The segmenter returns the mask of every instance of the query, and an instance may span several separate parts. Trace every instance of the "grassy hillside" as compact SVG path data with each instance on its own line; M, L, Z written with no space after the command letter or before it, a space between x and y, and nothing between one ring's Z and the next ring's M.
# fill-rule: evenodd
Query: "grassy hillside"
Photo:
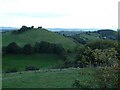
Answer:
M45 41L58 44L62 44L65 49L73 49L76 45L73 41L72 39L62 36L56 33L51 32L44 29L31 29L33 30L26 31L19 34L14 34L10 32L3 33L2 38L2 42L4 47L5 46L12 42L15 42L22 46L29 43L30 44L34 45L35 42Z
M109 40L114 41L112 40L117 40L117 31L115 31L107 29L102 29L104 30L100 30L91 32L83 32L72 36L74 39L81 43L85 43L84 42L88 43L92 41L103 40Z
M99 78L99 77L96 77L97 73L99 70L99 68L82 68L74 69L71 68L67 69L61 69L63 70L56 69L58 70L51 69L47 71L45 70L34 72L22 72L22 74L18 73L3 74L2 85L3 83L3 88L73 88L73 84L76 79L80 81L79 84L80 84L80 88L98 88L100 87L100 83L98 82L100 82L104 83L105 82L101 81L104 80ZM106 87L114 87L114 83L111 83L115 81L112 81L110 84L109 82L105 83L108 86ZM113 78L115 77L110 76ZM99 74L97 75L99 76Z
M37 67L41 69L46 68L51 68L61 62L61 60L57 55L49 54L36 54L32 55L7 55L3 57L2 62L2 70L5 71L9 69L15 68L16 69L19 71L24 71L25 70L25 66L33 66Z

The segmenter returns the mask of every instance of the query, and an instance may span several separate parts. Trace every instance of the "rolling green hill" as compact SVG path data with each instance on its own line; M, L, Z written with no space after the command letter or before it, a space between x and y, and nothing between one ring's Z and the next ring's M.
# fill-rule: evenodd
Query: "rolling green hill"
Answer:
M92 42L90 41L103 40L113 40L111 41L116 40L117 40L117 31L115 31L108 29L102 29L104 30L93 31L89 32L91 31L85 32L84 32L77 34L73 36L72 37L80 43L84 44L87 43Z
M56 33L48 31L48 30L41 28L43 29L39 28L41 29L34 29L36 28L20 33L16 34L18 33L6 32L2 34L2 42L3 46L5 46L12 42L16 42L18 45L22 46L29 43L29 44L34 45L36 41L37 42L44 41L52 43L64 45L62 46L66 49L71 49L71 50L76 46L76 42L75 44L71 38L69 38L65 37Z
M112 69L117 69L111 65L113 59L115 64L118 58L116 58L116 51L112 48L111 48L113 44L116 40L116 32L107 31L103 30L104 31L89 32L85 32L78 34L77 35L73 37L69 37L60 35L57 33L51 32L45 29L41 28L37 28L31 27L32 28L27 27L29 28L22 31L18 30L19 31L12 31L4 32L2 35L2 45L5 46L12 42L16 42L21 47L25 45L25 44L29 44L33 45L37 42L43 41L57 44L61 44L66 50L68 49L73 50L74 48L74 51L72 52L68 50L67 53L61 53L65 56L64 58L59 55L61 54L41 53L35 53L29 54L21 53L17 54L16 52L14 53L8 52L10 53L3 54L2 61L2 88L73 88L73 86L79 88L108 88L106 87L112 88L116 87L117 83L116 84L118 74ZM105 49L99 49L99 43L95 43L91 41L97 41L106 40L110 40L114 41L107 44L103 45ZM32 67L39 68L39 70L33 69L31 69L35 71L27 71L29 70L25 68L27 67ZM24 47L22 50L27 52ZM96 49L92 51L92 48L93 47ZM13 48L9 50L13 50L15 46L12 46L14 47ZM87 44L89 47L85 48ZM89 44L90 42L94 44ZM79 67L83 67L84 68L79 68ZM46 47L45 50L47 50ZM103 66L106 65L105 67ZM78 68L73 68L76 67Z

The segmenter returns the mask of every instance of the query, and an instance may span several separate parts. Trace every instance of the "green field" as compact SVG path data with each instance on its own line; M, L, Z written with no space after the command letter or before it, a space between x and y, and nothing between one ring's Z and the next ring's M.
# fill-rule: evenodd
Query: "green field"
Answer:
M100 68L75 68L77 69L73 68L74 69L70 68L68 68L70 69L64 69L60 70L58 69L56 70L52 69L47 71L43 70L45 71L29 72L22 72L22 74L18 73L3 74L3 88L73 88L72 84L73 84L76 79L80 81L80 88L98 88L100 87L98 83L97 82L98 79L95 77L96 73L99 69ZM115 87L110 85L109 87Z
M76 43L74 43L72 39L68 38L53 32L48 31L44 29L31 29L33 30L26 31L22 33L18 34L12 34L11 32L7 32L2 34L2 42L3 46L5 46L12 42L16 42L18 45L22 46L26 44L31 44L33 45L37 42L44 41L52 43L60 44L64 46L63 47L66 49L70 49L73 50L76 45Z
M39 69L44 68L51 68L61 62L61 60L57 55L49 54L36 54L34 55L8 55L4 56L2 62L2 67L3 65L2 70L4 71L8 69L15 68L19 71L23 71L25 68L25 66L35 66L41 68Z
M75 79L79 79L82 83L83 85L83 83L88 84L93 84L88 82L90 81L93 81L93 78L91 74L91 76L86 75L84 74L85 75L80 75L80 72L88 73L89 72L92 74L93 74L93 70L90 70L88 71L84 69L78 69L72 70L66 69L68 70L65 70L53 72L47 71L49 72L42 72L38 73L32 72L26 72L25 74L25 72L22 74L17 73L15 74L5 74L3 77L3 88L6 87L6 88L9 87L9 88L16 87L22 88L26 87L27 88L37 88L35 87L40 88L62 88L67 87L65 88L70 88L72 87L72 83L73 83ZM87 82L85 82L86 80Z

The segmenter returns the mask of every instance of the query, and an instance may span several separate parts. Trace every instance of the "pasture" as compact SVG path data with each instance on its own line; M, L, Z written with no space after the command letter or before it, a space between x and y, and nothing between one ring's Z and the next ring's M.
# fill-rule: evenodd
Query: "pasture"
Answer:
M8 69L10 69L14 68L18 70L19 71L24 71L26 65L27 66L33 66L37 67L41 69L42 67L42 69L45 68L51 68L61 62L61 60L57 55L53 54L33 54L31 55L7 55L3 56L2 61L2 70L5 71Z
M107 82L105 84L103 78L102 80L101 78L101 81L98 80L100 80L98 76L100 76L99 72L98 74L99 68L69 68L65 69L44 69L44 70L42 69L38 71L34 72L35 71L27 71L27 72L25 71L20 74L19 72L15 73L3 73L3 88L74 88L73 85L73 84L75 80L79 80L80 87L78 88L97 88L101 87L100 83L99 82L101 82L102 83L107 85L109 88L115 87L114 85L114 81L112 81L112 83ZM112 73L111 76L112 78ZM97 78L96 76L97 74ZM102 76L102 73L101 74Z

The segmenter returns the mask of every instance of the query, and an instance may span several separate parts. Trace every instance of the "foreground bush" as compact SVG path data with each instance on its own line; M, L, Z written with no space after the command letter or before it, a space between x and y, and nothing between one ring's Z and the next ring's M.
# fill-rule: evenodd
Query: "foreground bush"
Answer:
M81 83L80 82L77 78L73 83L72 86L74 88L87 88L90 87Z
M106 67L102 68L99 68L99 70L96 70L94 77L96 78L96 83L98 84L100 88L118 88L117 82L118 80L118 72L114 70L116 69Z

